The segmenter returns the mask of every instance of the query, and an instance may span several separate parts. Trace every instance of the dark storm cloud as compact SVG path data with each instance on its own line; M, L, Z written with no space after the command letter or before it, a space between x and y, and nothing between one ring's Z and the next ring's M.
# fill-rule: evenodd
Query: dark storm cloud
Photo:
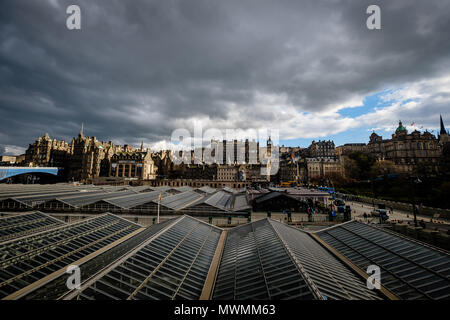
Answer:
M100 139L137 144L141 139L152 142L167 138L180 120L207 116L216 121L224 120L232 126L258 127L257 119L269 118L274 110L258 110L256 93L282 95L300 111L314 112L325 111L356 96L408 82L437 76L449 68L450 40L448 42L450 2L445 0L336 1L194 0L123 1L91 0L50 1L3 0L0 19L0 145L25 146L37 136L47 132L53 137L69 139L77 133L83 121L88 135L95 135ZM66 6L77 3L82 9L82 31L68 31L65 26ZM365 25L368 4L379 4L382 9L382 31L368 31ZM230 119L230 105L240 106L242 115L239 119Z

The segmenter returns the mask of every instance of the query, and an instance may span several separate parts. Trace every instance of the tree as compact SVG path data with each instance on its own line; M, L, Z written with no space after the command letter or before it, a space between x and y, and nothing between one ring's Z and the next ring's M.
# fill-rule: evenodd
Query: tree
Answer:
M381 161L376 161L372 166L370 170L370 174L372 177L376 177L382 175L391 174L396 172L396 167L394 162L387 160L379 160Z
M347 162L345 166L347 165L346 174L348 170L348 177L353 178L359 180L365 180L370 179L371 172L371 167L375 164L376 160L374 156L370 154L358 151L358 152L349 153Z

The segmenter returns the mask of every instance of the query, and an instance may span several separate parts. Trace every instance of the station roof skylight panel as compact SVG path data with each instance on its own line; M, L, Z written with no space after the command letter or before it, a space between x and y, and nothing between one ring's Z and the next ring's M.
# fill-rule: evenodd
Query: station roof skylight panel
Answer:
M194 203L198 200L202 198L203 196L193 191L188 191L186 192L185 192L166 197L161 200L161 205L172 210L176 211L186 207ZM158 203L158 200L152 200L156 203Z
M233 188L227 187L223 187L221 190L231 193L238 193L239 191Z
M67 197L57 198L57 200L60 200L72 206L77 207L81 207L85 205L88 205L97 201L102 200L118 197L126 195L136 194L136 193L130 190L125 190L127 191L122 191L107 193L102 193L90 195L88 194L80 196L74 197Z
M168 196L166 193L158 191L152 191L150 192L146 192L142 193L134 194L118 197L108 199L107 202L108 202L117 206L128 209L137 206L144 204L153 200L157 200L160 194L162 198Z
M204 204L211 206L223 211L228 211L231 200L231 195L228 193L222 191L218 191L210 194L206 194L203 198L201 197L195 202L191 204L188 208L199 205Z
M252 207L251 206L248 201L248 198L246 194L238 194L234 196L234 198L232 210L233 212L242 211L246 211L251 210Z
M217 191L212 197L208 199L207 203L215 206L223 210L230 210L231 205L232 201L232 195L226 192L222 191Z
M90 189L88 190L82 190L84 191L76 190L54 190L46 192L36 192L30 193L22 192L14 193L10 196L7 197L6 194L0 196L0 200L5 200L3 199L10 198L17 199L23 202L29 203L34 202L40 202L60 196L64 197L65 196L76 196L84 194L95 193L99 191L94 189Z
M59 226L65 224L65 223L60 220L38 211L34 212L21 214L0 218L0 242L20 237L40 231Z
M127 254L144 242L148 240L173 222L172 220L165 220L167 221L152 225L122 241L117 245L93 258L84 263L80 269L80 276L83 280L81 284L82 288L87 284L95 280L96 277L104 271L101 270L106 270ZM23 297L23 299L30 300L55 300L59 299L68 300L75 298L78 294L78 289L69 290L66 284L67 276L61 276L46 284L38 289Z
M366 280L361 277L350 268L325 249L308 234L300 230L274 220L270 219L270 223L273 227L299 265L303 268L308 276L317 288L322 296L327 299L339 300L343 299L348 300L373 300L385 298L372 290L368 289L366 284Z
M156 188L144 185L142 186L131 186L127 187L127 189L132 190L139 193L144 192L151 192L156 190L154 189Z
M227 233L227 237L214 288L213 299L226 300L259 300L272 299L276 300L291 299L302 299L311 300L319 297L310 286L300 272L298 268L267 219L264 219L231 229Z
M10 197L31 196L36 196L50 194L65 192L81 193L82 191L76 189L62 188L64 189L40 190L27 191L25 190L15 190L1 191L0 194L0 199L2 199ZM89 191L85 191L83 192L87 192Z
M192 187L188 186L182 186L181 187L177 187L173 188L181 192L191 191L195 190Z
M22 196L14 197L14 200L15 199L28 204L32 206L42 203L49 200L55 199L59 197L71 196L75 195L79 195L81 193L78 191L71 191L69 192L59 192L51 193L40 195ZM84 193L87 195L90 193Z
M169 190L173 189L172 187L168 186L159 186L157 187L153 187L154 191L165 192L169 191Z
M156 300L183 299L199 299L209 271L211 262L215 253L222 230L218 228L188 216L182 216L171 223L155 236L144 243L106 270L87 287L81 289L77 298L82 299L133 299Z
M114 242L141 229L139 225L114 215L106 214L86 220L15 240L0 243L0 298L15 299L37 288L35 282L56 272L64 273L67 266L74 263L79 264L87 256L99 251Z
M209 186L205 186L195 189L196 190L200 191L204 193L212 194L212 193L216 192L216 189Z
M353 221L316 232L319 237L360 268L364 270L370 265L376 265L380 267L382 285L402 299L450 299L450 257L448 252L373 226Z
M231 212L225 207L219 204L222 198L222 194L216 194L218 193L210 194L200 193L205 196L203 197L185 207L179 211L186 214L196 216L202 216L221 215L221 216L229 214ZM227 193L223 192L224 194L228 195Z

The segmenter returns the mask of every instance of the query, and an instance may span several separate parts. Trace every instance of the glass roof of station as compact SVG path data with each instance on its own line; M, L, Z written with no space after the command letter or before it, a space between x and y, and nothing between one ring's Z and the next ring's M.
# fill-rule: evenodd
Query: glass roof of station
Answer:
M12 230L9 234L18 237L0 241L0 299L186 299L192 300L205 299L236 300L333 299L448 299L450 292L450 262L448 252L376 227L353 221L312 233L301 230L271 219L263 219L225 230L186 215L146 228L115 215L105 214L67 225L39 211L0 219L0 231ZM64 270L72 263L80 266L83 281L80 290L70 291L66 286L67 275ZM379 265L383 290L368 290L366 283L368 265ZM123 200L130 200L135 196L125 196ZM167 197L179 198L182 194Z
M82 289L76 298L81 299L149 299L155 300L168 299L199 299L221 234L220 229L188 216L181 216L157 235L136 249L124 259L101 275L96 281L87 287Z
M229 230L214 291L214 299L309 299L380 299L381 297L367 289L365 282L355 274L345 265L323 248L308 234L300 230L270 219L266 219Z
M450 256L448 252L430 246L367 224L352 221L350 222L317 232L318 236L363 270L366 270L369 265L378 265L381 269L381 280L383 285L402 299L450 299Z
M110 214L106 214L69 225L67 225L40 233L30 235L24 238L0 243L0 298L4 298L10 295L20 293L18 297L33 290L33 283L59 270L65 271L65 267L124 237L140 229L140 225Z
M52 217L44 213L36 211L24 214L16 215L0 218L0 242L24 236L28 234L59 226L64 224L62 221Z

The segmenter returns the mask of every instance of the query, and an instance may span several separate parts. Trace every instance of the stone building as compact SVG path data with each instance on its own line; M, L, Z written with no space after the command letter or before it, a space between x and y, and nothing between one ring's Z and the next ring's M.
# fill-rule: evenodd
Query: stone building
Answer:
M314 158L333 157L337 156L336 155L335 145L334 142L330 140L326 141L320 141L322 140L317 141L317 142L313 140L311 144L308 148L308 153L309 157Z
M115 146L112 142L97 141L96 137L85 137L81 130L77 137L72 139L70 151L70 160L66 166L68 179L77 181L79 180L84 181L102 176L107 175L109 167L109 161L113 154L123 149L119 146Z
M254 140L250 141L247 139L244 141L235 140L229 141L225 140L221 141L215 140L211 140L211 146L203 151L208 153L208 156L217 160L216 162L223 165L257 164L259 161L260 151L259 142Z
M110 160L110 166L109 177L115 177L126 178L140 180L152 180L156 179L156 175L157 169L152 158L151 153L148 147L146 151L142 150L131 152L120 152L113 154Z
M336 155L339 156L347 155L351 153L358 152L367 152L367 145L364 143L350 143L340 146L336 147Z
M239 179L239 166L229 165L219 165L217 169L217 180L222 181L238 181Z
M185 165L180 166L179 171L179 178L188 179L193 179L212 180L216 179L218 175L218 165L214 164L209 165L203 164L191 164Z
M388 160L393 162L399 172L404 173L412 172L416 166L420 163L430 166L430 169L436 169L440 155L439 141L434 135L427 131L423 133L416 130L411 133L409 133L400 120L399 125L396 130L391 139L384 139L379 135L374 132L370 135L370 140L367 146L368 152L372 153L379 160Z
M282 160L284 161L280 161L279 172L279 181L282 182L287 182L291 181L300 182L300 164L297 162L292 161L288 160Z
M60 167L64 167L68 158L70 151L70 147L66 141L62 140L51 139L47 133L43 136L38 138L34 143L30 144L25 153L25 164L28 166L35 166L46 167L51 166Z
M440 117L440 131L438 137L439 142L440 146L443 146L445 144L450 143L450 134L446 131L442 117L441 115Z
M339 159L329 158L306 158L305 161L306 169L305 173L307 174L307 181L310 181L311 179L325 177L331 174L338 174L343 175L344 172L342 163Z
M7 165L13 165L17 163L17 160L18 156L14 156L2 155L4 156L0 156L0 166Z

